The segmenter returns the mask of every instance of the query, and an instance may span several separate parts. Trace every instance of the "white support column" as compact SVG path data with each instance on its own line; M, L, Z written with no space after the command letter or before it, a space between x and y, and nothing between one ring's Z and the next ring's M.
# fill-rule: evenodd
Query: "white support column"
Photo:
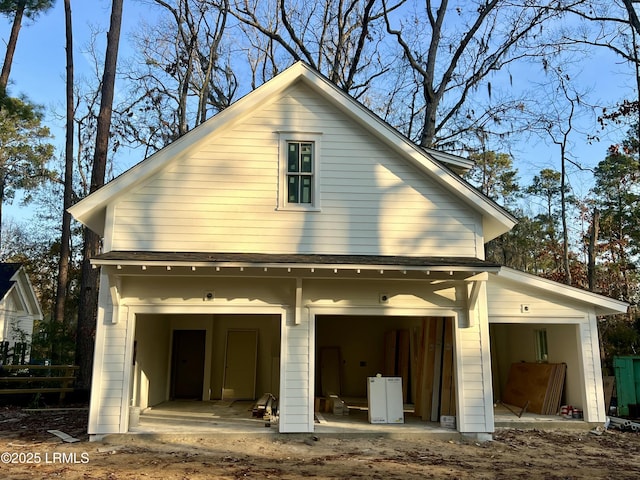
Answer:
M126 322L126 333L123 378L123 401L121 407L121 414L120 433L127 433L129 429L129 416L132 397L134 364L133 366L133 356L135 336L135 314L131 313L129 308L125 306L118 307L119 312L119 316L122 316L124 322Z
M295 323L296 308L283 310L281 325L281 375L279 408L280 412L279 431L283 433L304 433L313 432L313 371L314 367L313 356L313 326L309 316L301 315L299 324Z
M303 281L302 278L296 278L295 313L294 324L299 326L302 320L303 310L302 301L303 289L302 285Z
M595 313L590 313L588 323L582 323L578 325L579 337L579 345L590 346L579 349L581 365L581 381L585 399L583 408L585 421L595 423L604 423L608 414L605 409L603 379L602 374L599 342L598 338L597 319ZM592 388L589 387L589 383L593 379Z
M487 304L486 299L486 285L484 281L478 281L477 293L475 297L475 309L464 309L455 324L455 352L456 384L458 395L458 429L461 433L483 439L494 431L494 419L490 347ZM469 325L469 320L463 317L472 314L476 315L476 321Z

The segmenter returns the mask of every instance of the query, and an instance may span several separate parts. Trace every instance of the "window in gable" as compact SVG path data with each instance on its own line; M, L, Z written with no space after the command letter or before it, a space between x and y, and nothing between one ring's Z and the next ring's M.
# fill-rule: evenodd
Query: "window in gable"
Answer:
M318 180L319 174L318 163L320 148L320 135L316 133L311 134L280 132L280 188L278 208L284 210L319 210L319 201Z
M295 204L312 204L314 193L313 189L314 145L312 142L295 142L291 141L287 143L287 202Z

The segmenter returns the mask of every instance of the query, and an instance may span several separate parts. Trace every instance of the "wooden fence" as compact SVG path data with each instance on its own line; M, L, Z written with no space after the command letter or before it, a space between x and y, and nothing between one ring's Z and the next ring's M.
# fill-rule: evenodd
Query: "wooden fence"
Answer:
M15 342L12 347L8 341L2 341L0 344L0 361L2 365L23 365L25 364L28 348L28 343L24 342Z
M66 393L72 392L76 372L79 368L78 366L68 365L54 365L50 366L42 365L0 365L0 394L36 394L59 393L61 402L64 398Z

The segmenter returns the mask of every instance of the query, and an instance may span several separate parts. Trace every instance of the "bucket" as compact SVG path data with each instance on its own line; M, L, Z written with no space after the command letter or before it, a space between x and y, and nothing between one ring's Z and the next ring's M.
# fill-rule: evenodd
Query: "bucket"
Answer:
M139 425L140 415L140 407L136 407L132 406L129 409L129 427L136 427Z

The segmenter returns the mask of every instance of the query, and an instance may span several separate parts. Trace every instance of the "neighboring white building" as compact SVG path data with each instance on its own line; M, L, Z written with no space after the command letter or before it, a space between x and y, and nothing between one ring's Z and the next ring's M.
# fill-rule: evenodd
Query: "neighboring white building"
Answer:
M95 436L128 431L129 405L145 408L175 398L253 398L269 391L279 395L280 432L312 432L314 428L314 397L323 390L322 349L339 347L343 395L366 397L366 378L383 369L385 332L398 329L420 334L427 319L441 330L451 329L453 407L459 432L480 437L494 432L494 397L499 398L509 363L536 360L535 338L544 330L547 361L567 363L566 400L583 407L586 422L605 421L596 316L627 311L624 303L500 267L484 260L484 243L512 229L516 219L459 177L472 166L466 159L419 148L304 63L299 62L191 132L134 167L71 208L74 217L103 237L103 253L92 261L102 271L88 434ZM439 378L439 366L429 366Z
M22 343L31 344L34 322L42 320L43 317L39 302L24 267L18 263L0 263L0 342L8 342L11 350L16 343ZM28 353L25 360L29 359Z

